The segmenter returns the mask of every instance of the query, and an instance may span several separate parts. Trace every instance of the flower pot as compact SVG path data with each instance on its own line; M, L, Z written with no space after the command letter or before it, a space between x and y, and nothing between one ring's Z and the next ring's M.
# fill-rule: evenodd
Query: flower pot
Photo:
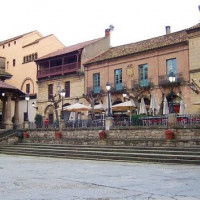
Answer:
M61 132L57 131L55 133L55 138L57 139L61 138Z
M28 134L25 130L23 133L23 138L28 138Z
M105 139L106 137L106 135L105 130L101 130L99 133L99 139Z
M173 139L173 132L169 130L165 130L165 132L166 140L170 140Z

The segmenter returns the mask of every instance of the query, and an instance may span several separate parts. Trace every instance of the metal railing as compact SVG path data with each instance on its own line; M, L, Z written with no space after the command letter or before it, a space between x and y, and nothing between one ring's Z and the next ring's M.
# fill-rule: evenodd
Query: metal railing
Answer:
M112 127L128 127L132 126L149 127L167 127L168 125L168 117L167 115L165 116L139 116L125 117L121 117L113 118L112 123ZM106 123L105 119L98 119L94 120L88 119L79 120L81 119L77 120L67 120L66 119L64 128L87 128L91 127L96 128L105 128ZM185 128L198 127L200 127L200 114L190 114L185 115L176 115L176 126L181 126ZM29 122L28 125L30 129L39 129L37 128L43 129L47 128L54 129L59 128L59 121L47 125L49 126L45 128L45 125L42 121L39 125L33 122ZM24 123L13 128L16 129L23 129L27 128Z

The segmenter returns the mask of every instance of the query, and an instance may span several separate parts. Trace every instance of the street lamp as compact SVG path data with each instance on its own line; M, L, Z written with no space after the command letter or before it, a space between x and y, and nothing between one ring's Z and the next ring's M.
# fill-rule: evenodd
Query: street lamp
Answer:
M25 97L26 102L27 100L27 114L26 121L29 121L28 116L28 101L30 100L30 96L27 94Z
M175 82L176 78L173 73L172 71L169 77L169 80L171 84L171 92L170 90L171 96L171 100L170 109L170 113L174 113L173 104L173 83Z
M36 106L34 102L33 101L32 106L33 108L38 109L38 107Z
M61 119L64 119L63 104L63 99L65 96L65 90L63 88L60 93L60 94L62 98L62 110Z
M110 100L110 96L111 84L110 86L109 82L107 82L106 87L108 98L108 117L112 117L110 109L111 109Z

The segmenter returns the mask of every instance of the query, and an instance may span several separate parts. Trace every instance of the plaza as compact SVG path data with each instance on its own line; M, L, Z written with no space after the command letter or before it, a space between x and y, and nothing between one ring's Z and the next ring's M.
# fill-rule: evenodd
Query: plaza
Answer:
M94 200L98 199L105 200L151 200L155 199L162 200L196 200L200 199L200 192L199 188L200 182L200 167L195 165L184 165L137 163L118 162L98 161L76 160L52 158L16 156L2 155L1 153L0 158L0 200L85 200Z

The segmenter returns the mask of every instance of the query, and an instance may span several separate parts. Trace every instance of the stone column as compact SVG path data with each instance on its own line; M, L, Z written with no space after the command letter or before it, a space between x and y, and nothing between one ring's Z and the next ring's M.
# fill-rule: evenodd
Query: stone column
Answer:
M6 121L6 99L3 99L2 102L3 102L2 115L2 125L4 125Z
M6 129L13 129L13 126L11 112L11 96L12 94L11 93L7 93L7 102L6 113L6 117L5 121Z
M113 117L106 117L105 122L105 130L109 131L110 129L111 126L112 128L113 121Z
M19 125L19 97L16 97L15 102L15 107L14 114L15 118L14 125L17 126Z

